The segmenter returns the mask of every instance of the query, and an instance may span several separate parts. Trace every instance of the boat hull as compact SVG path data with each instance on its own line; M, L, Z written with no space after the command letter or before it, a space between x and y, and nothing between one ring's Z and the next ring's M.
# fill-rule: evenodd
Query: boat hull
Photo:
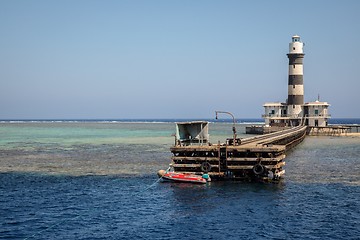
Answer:
M201 176L192 174L185 173L181 173L169 172L167 173L165 173L162 177L162 179L166 181L177 182L189 183L202 184L206 184L207 182L208 181Z

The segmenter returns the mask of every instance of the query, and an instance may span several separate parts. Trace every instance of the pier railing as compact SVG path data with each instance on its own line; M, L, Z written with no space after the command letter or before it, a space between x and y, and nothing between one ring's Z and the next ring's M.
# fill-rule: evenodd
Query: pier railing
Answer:
M356 133L354 132L359 133L360 131L359 132L360 129L360 125L356 124L358 125L353 124L355 125L345 125L346 127L350 127L350 132L353 132ZM356 128L356 132L355 130Z
M306 117L307 118L321 117L326 118L331 118L331 114L307 114Z

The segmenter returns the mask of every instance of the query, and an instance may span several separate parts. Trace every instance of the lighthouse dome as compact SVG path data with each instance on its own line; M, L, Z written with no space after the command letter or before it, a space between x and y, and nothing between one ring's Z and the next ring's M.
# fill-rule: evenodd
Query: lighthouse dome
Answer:
M293 42L296 41L300 41L300 36L298 35L293 35L292 38Z

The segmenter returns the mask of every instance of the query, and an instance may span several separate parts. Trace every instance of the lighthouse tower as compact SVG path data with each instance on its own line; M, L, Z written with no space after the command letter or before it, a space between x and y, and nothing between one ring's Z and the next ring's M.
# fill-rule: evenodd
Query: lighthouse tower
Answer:
M287 112L291 125L296 125L300 124L300 120L303 116L304 95L303 78L303 60L304 56L303 49L304 43L302 43L299 35L292 36L292 41L289 45L289 52L287 55L289 59L288 84L288 96L287 103L288 107Z
M304 43L302 43L299 35L294 35L290 44L289 42L289 52L287 55L289 60L288 81L288 97L286 102L268 102L263 105L265 109L265 114L262 115L265 121L265 128L267 132L276 131L280 128L284 128L292 126L296 126L302 123L311 127L326 127L328 124L328 119L332 117L328 112L328 107L331 105L326 102L320 102L319 98L314 102L308 102L304 103L303 67L303 62L304 56L303 49ZM274 130L269 130L273 127ZM252 130L248 131L252 133Z

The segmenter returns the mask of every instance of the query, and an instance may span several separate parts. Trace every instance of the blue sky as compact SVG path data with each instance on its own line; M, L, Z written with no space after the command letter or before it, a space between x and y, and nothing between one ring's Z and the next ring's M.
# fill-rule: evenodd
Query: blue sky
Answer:
M333 117L360 117L360 81L359 77L360 51L360 1L212 1L208 0L148 1L36 1L0 0L0 119L103 118L213 118L215 110L231 111L238 118L259 118L263 112L263 103L271 101L283 101L287 98L288 44L294 34L300 35L305 44L304 75L305 101L314 101L320 93L320 100L331 103L330 112Z

